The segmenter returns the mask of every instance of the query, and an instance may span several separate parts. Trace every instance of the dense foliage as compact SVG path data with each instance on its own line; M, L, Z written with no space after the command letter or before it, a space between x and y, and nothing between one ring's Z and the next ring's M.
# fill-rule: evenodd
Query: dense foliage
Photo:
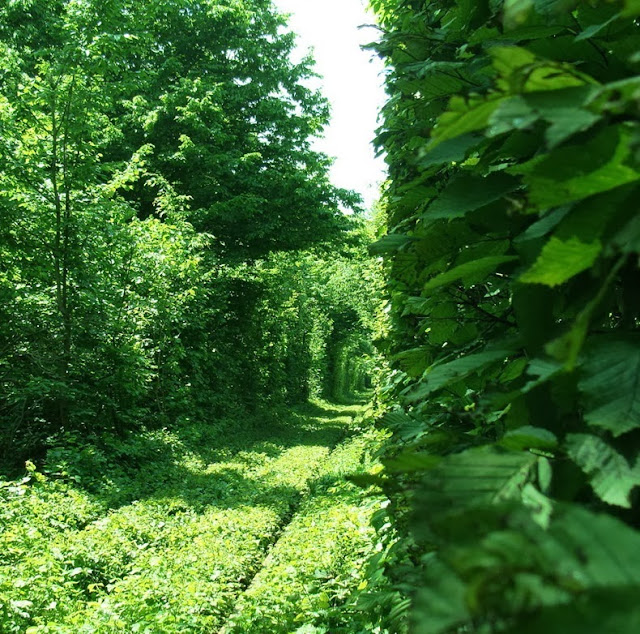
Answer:
M320 133L329 116L326 101L304 83L313 72L311 60L290 61L294 38L268 0L13 0L0 5L0 461L18 464L66 441L64 437L103 429L118 432L145 424L166 425L179 416L219 415L238 405L253 409L259 404L302 400L312 392L336 393L341 368L353 378L361 371L344 362L344 349L361 347L371 295L358 287L359 261L363 262L363 229L343 208L355 206L355 196L329 185L327 157L309 149L313 136Z
M369 520L382 503L379 489L370 495L344 477L369 470L384 433L354 421L363 408L308 400L317 397L352 403L370 389L378 358L370 342L381 278L365 247L373 237L360 215L357 196L329 184L329 159L310 148L328 120L328 103L305 81L313 75L312 59L292 62L294 36L268 0L12 0L0 4L0 632L38 634L93 632L338 632L373 631L379 611L359 611L355 598L369 583L366 564L378 546Z
M242 426L232 417L205 424L201 421L184 421L172 429L150 430L123 438L113 435L78 439L75 446L51 450L41 472L30 462L26 477L0 485L0 630L5 634L60 634L134 632L153 634L229 632L344 632L371 631L368 614L356 611L353 597L364 580L365 564L374 547L369 519L381 499L365 496L359 488L346 482L343 474L370 468L370 455L380 441L379 431L353 424L362 409L319 403L245 419Z
M639 3L518 0L373 0L384 34L376 49L387 61L389 99L379 140L390 165L390 185L385 197L388 232L371 249L384 256L390 292L390 327L383 344L393 361L391 404L383 422L397 430L380 480L393 497L392 517L406 535L389 560L399 586L412 594L412 633L488 632L636 632L640 625L639 592L640 509L635 487L640 484L640 325L639 282L640 104Z

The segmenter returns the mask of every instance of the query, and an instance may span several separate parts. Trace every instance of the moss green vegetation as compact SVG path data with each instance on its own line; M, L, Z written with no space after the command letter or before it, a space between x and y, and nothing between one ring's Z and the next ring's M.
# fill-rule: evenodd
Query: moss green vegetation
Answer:
M382 500L345 481L345 475L369 470L372 454L381 440L381 433L354 423L363 407L317 403L298 410L245 421L240 431L235 420L211 428L188 423L177 429L147 432L100 447L86 444L79 454L52 452L43 473L33 469L21 480L2 483L0 517L0 630L4 633L216 632L289 632L306 625L318 626L317 631L357 631L366 621L361 613L349 607L364 582L365 565L374 548L369 519Z
M230 634L248 632L262 633L317 632L366 632L365 626L371 623L362 612L356 609L352 597L367 586L366 576L368 560L371 556L374 537L371 516L381 505L380 495L364 498L359 488L345 481L344 475L361 472L368 464L365 455L380 438L379 432L371 431L349 438L326 456L321 467L322 476L313 483L311 493L271 551L247 590L240 598L234 612L222 632Z

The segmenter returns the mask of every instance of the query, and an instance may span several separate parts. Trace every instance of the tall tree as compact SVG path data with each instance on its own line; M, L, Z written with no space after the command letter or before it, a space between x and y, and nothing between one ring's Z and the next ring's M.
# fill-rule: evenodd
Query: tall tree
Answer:
M219 345L236 354L249 354L230 325L252 317L238 314L259 303L249 298L261 288L226 279L222 266L254 261L274 251L298 249L339 235L351 225L340 206L355 204L355 196L332 187L327 178L328 159L310 149L310 138L320 132L328 117L327 103L304 84L313 71L310 58L296 64L289 58L295 40L268 0L16 0L0 6L0 154L0 247L5 265L0 281L3 298L0 355L0 413L6 439L21 438L28 446L54 431L96 423L119 426L150 411L162 411L183 392L191 374L201 377L220 366L212 345L208 353L194 350L214 331Z
M354 196L331 186L327 178L328 158L310 149L310 139L321 132L328 119L328 103L304 83L313 74L311 58L295 64L290 60L295 36L283 31L284 21L268 0L219 1L171 0L111 0L107 2L58 0L46 3L20 1L2 8L0 35L20 55L26 72L37 69L42 60L54 61L69 72L91 77L101 94L101 113L110 120L114 130L103 147L103 164L127 160L142 146L153 147L148 169L162 176L190 199L191 219L200 229L213 233L221 250L258 255L280 248L297 249L326 237L344 224L338 207L356 203ZM128 196L143 217L153 213L153 202L158 186L143 178Z

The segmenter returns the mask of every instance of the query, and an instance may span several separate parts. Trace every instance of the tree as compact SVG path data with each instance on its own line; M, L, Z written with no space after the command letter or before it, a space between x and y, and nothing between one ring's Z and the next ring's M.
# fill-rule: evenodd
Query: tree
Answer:
M260 255L272 250L301 248L330 236L347 225L338 207L356 203L354 196L331 186L327 177L328 159L310 149L310 139L321 132L329 117L326 101L303 84L313 74L311 58L294 65L289 59L295 37L282 31L285 23L267 0L224 2L185 0L111 0L107 2L57 0L53 3L19 2L4 8L5 37L20 54L29 58L26 68L35 68L41 59L55 59L83 74L91 73L96 83L106 88L100 112L113 123L112 133L102 149L104 164L126 161L142 146L152 147L148 170L161 176L190 200L190 219L199 229L215 234L219 250L244 257ZM143 218L154 213L153 202L158 187L143 178L127 197Z
M234 323L251 319L249 296L259 289L224 280L226 271L280 250L294 250L343 235L352 223L339 207L355 203L354 196L330 186L327 175L328 159L310 149L310 137L320 132L327 118L327 102L303 84L312 73L310 58L296 65L289 60L294 36L283 32L284 21L266 0L100 0L16 0L0 6L0 112L2 167L0 171L0 244L6 265L0 283L3 297L0 410L7 439L21 438L25 446L38 445L51 433L93 426L122 426L191 399L190 377L206 385L206 375L219 367L218 352L195 350L214 331L221 348L234 350Z

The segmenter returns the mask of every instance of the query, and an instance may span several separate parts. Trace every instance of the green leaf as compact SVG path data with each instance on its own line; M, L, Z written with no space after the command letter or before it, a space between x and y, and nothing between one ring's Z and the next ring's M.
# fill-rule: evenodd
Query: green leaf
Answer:
M405 302L405 306L402 312L402 316L413 315L420 315L422 316L431 314L433 307L433 303L431 298L417 297L413 296L407 298ZM455 315L455 309L454 311L450 316Z
M536 526L519 523L506 534L512 539L505 539L504 532L491 533L483 545L485 553L495 560L506 562L506 566L493 570L483 587L485 591L494 593L494 598L498 600L505 591L512 595L511 588L522 579L524 569L533 571L533 576L525 603L512 602L507 609L516 612L516 621L508 631L514 634L538 634L542 632L581 634L592 631L593 623L598 623L598 632L633 634L640 623L637 597L640 590L640 534L612 516L595 514L575 506L560 506L555 509L547 531ZM514 550L517 536L525 534L527 538ZM502 573L502 582L496 580L495 573Z
M394 356L394 360L398 363L399 367L410 376L416 378L420 376L432 362L433 354L431 347L419 347L403 351Z
M580 86L518 95L504 101L491 115L489 134L493 136L514 130L530 128L534 123L540 120L547 122L548 126L545 132L545 137L548 147L555 147L571 136L587 129L600 120L600 116L583 107L598 91L597 86Z
M625 101L634 99L640 86L640 76L636 75L608 83L598 87L592 95L590 101L595 105L597 104L601 106L609 100L616 99L626 100Z
M550 38L556 36L567 29L562 25L539 25L537 26L525 26L512 31L508 31L490 38L492 41L496 41L514 43L522 42L526 40L534 40ZM476 40L473 37L471 41ZM517 2L521 0L514 0Z
M427 562L425 579L415 598L415 604L412 627L411 631L415 634L440 634L446 632L450 632L452 627L463 624L471 617L466 600L467 589L466 585L455 573L452 569L438 559L432 558Z
M518 259L517 256L489 256L464 263L434 277L425 284L424 291L431 291L454 282L462 280L468 286L481 282L490 274L495 272L501 265Z
M636 253L640 252L640 215L636 215L613 237L613 243L624 253Z
M624 14L626 17L635 16L640 16L640 0L625 0L625 5Z
M503 98L484 100L470 104L464 99L460 97L453 97L446 112L442 114L434 128L432 141L427 150L432 150L444 141L484 129L488 124L490 116L499 105Z
M546 497L537 495L528 483L515 488L531 504L532 518L521 513L505 514L504 508L497 508L492 520L488 509L476 513L471 507L443 522L438 533L459 536L450 538L436 559L432 555L425 564L434 571L416 609L421 619L428 619L431 608L437 618L428 632L450 632L456 627L486 622L495 623L495 611L497 604L511 626L502 630L514 634L534 634L551 631L557 634L590 632L594 623L598 623L598 632L631 633L636 631L627 625L627 620L636 627L639 618L635 614L640 583L640 535L619 520L605 515L598 515L574 506L556 506L551 513ZM420 500L423 505L434 501L428 497ZM524 482L528 479L527 468L523 468ZM466 518L468 523L461 531L460 526ZM433 513L433 506L424 508ZM613 626L603 628L602 623Z
M501 77L507 78L526 66L530 66L536 63L537 59L535 54L525 48L517 46L494 46L489 51L494 67Z
M555 434L546 429L532 426L524 426L507 432L500 441L500 445L507 449L519 451L519 450L538 449L546 451L556 449L558 445L558 440Z
M588 243L598 240L606 240L609 227L613 226L617 229L619 225L618 218L626 219L634 205L635 197L632 186L618 188L612 191L596 195L573 205L569 213L563 218L555 232L556 237L562 240L575 236L583 242Z
M542 571L552 574L561 583L570 581L566 574L570 570L571 582L569 586L576 594L578 602L583 592L598 588L603 591L607 588L618 590L625 588L634 588L637 594L640 583L640 534L617 519L608 515L591 513L585 509L574 506L564 506L557 509L548 532L548 538L543 534L538 533L534 539L538 542L539 552L546 560Z
M635 486L640 485L640 475L631 469L626 459L603 440L599 437L587 434L569 434L566 439L566 445L567 451L572 460L588 475L595 493L606 503L627 508L632 506L629 498L631 491Z
M412 240L412 238L403 234L389 234L382 237L368 247L369 253L373 255L379 255L387 253L395 252L409 244Z
M562 14L567 11L574 9L578 2L578 0L534 0L535 9L538 14L549 16Z
M596 260L602 249L602 244L598 241L587 243L582 242L577 238L570 238L564 242L553 235L545 245L540 255L532 267L520 276L519 281L523 283L538 283L553 287L562 284L576 275L590 268Z
M543 237L545 236L558 225L569 212L571 208L569 205L565 207L560 207L544 215L537 221L528 227L526 231L516 238L515 242L518 243Z
M526 23L534 7L534 0L505 0L503 8L503 23L506 30L512 30L517 28Z
M589 39L597 35L621 16L621 13L616 13L605 21L599 24L593 24L584 29L581 33L576 36L575 41L577 42Z
M602 283L596 295L582 307L576 316L569 330L559 337L545 344L545 351L551 356L560 361L564 361L564 368L570 372L574 369L588 333L590 323L594 314L600 305L624 263L626 259L622 258L615 263Z
M502 102L494 111L489 118L489 125L488 136L495 136L516 130L526 129L539 120L539 114L535 112L522 96L515 96Z
M460 324L456 320L447 318L439 321L430 321L431 324L427 332L429 337L429 343L437 345L441 345L451 340L451 339L459 328Z
M468 134L456 137L443 142L433 149L428 146L425 151L421 154L419 162L420 167L424 169L437 165L441 165L445 163L455 163L464 161L470 149L478 145L485 138L478 134Z
M500 383L507 383L520 377L524 371L528 363L528 358L523 357L511 361L501 373L499 379Z
M585 143L578 146L563 146L540 158L536 158L520 166L510 169L511 173L524 175L524 181L529 189L529 200L539 208L551 207L586 198L598 193L611 190L626 184L640 180L640 173L626 164L631 155L631 131L621 126L607 128Z
M568 551L573 552L575 558L586 559L577 579L586 587L620 587L640 584L640 534L616 518L602 514L594 514L582 508L570 507L563 513L559 513L552 530L553 535L560 541L565 543Z
M462 357L453 361L432 366L427 372L423 383L413 390L407 397L408 402L417 401L446 386L451 383L462 379L496 361L506 358L512 351L501 349L497 349L468 355Z
M527 371L528 376L534 377L532 381L528 382L521 391L527 393L556 376L563 368L562 364L554 360L548 359L533 358L529 364Z
M391 459L384 460L383 463L388 472L397 473L403 473L425 471L436 467L441 461L443 457L429 453L411 451L407 451L398 455Z
M577 108L556 108L552 118L544 117L551 122L545 133L545 137L548 147L552 148L558 145L573 135L588 129L600 120L599 116L585 110Z
M432 513L464 512L465 508L485 506L510 500L520 499L523 487L535 473L539 457L531 453L518 451L507 451L491 446L482 446L449 456L438 466L426 474L423 481L424 487L418 494L421 508L430 508Z
M585 414L585 419L588 424L608 430L616 437L640 427L640 337L631 335L625 336L603 335L592 340L586 346L585 357L582 367L582 377L579 383Z
M494 173L483 177L470 174L463 174L451 182L443 191L429 206L423 218L430 220L445 218L449 219L462 217L467 213L493 202L518 189L519 185L518 179L503 173Z
M381 419L381 423L395 427L405 427L410 426L415 420L408 416L404 411L398 410L393 410L384 414Z
M598 633L635 634L640 630L640 607L637 600L640 590L640 586L631 585L618 588L598 588L584 592L572 602L549 606L532 614L523 615L512 630L513 634L579 634L584 634L592 631L594 623L598 624Z
M587 305L586 309L580 312L570 328L562 335L548 342L545 346L545 352L558 361L563 362L563 367L568 371L573 371L586 338L592 312L591 308L594 304L592 303Z
M583 86L585 81L572 66L541 60L531 51L519 46L494 46L489 51L495 68L503 79L498 79L498 86L506 92L522 92L555 91L567 88Z

